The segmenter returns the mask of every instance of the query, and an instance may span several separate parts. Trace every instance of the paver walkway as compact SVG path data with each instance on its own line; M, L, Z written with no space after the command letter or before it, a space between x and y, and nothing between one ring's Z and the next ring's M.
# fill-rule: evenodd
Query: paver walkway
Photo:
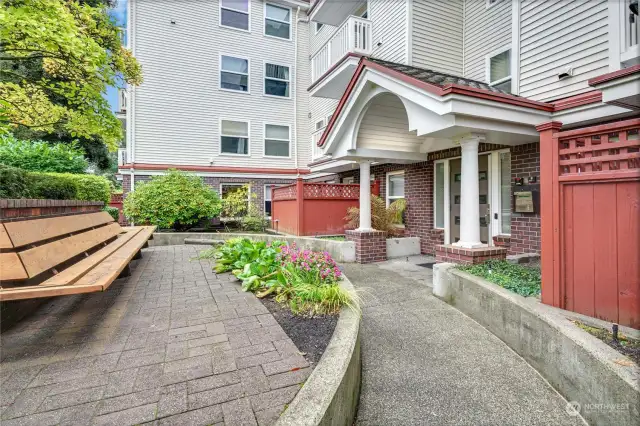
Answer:
M363 312L362 333L362 389L357 421L358 425L566 425L584 424L581 418L570 417L565 410L566 401L531 367L501 341L477 323L431 294L431 270L403 261L393 261L374 265L345 265L345 272L354 285L363 291L366 302Z
M188 262L201 249L189 245L144 249L144 257L136 265L131 277L117 281L104 293L52 298L43 303L34 314L22 320L1 335L0 390L1 422L2 426L70 424L130 425L146 423L162 425L273 424L286 404L291 401L310 372L308 364L269 312L252 294L241 292L239 283L231 282L229 274L215 275L207 262Z

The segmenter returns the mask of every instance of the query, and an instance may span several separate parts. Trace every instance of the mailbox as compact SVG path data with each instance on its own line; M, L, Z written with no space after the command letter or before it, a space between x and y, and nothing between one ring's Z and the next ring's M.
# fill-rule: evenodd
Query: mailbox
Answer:
M539 212L539 185L523 185L515 188L513 192L513 213L531 214Z

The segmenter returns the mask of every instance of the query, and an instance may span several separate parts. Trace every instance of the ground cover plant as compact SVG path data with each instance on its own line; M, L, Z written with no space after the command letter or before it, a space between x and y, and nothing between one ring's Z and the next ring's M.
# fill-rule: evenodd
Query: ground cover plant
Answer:
M307 315L337 313L343 305L358 310L359 306L357 295L342 288L339 283L342 275L336 263L329 253L298 249L295 244L288 246L282 242L267 243L262 241L254 241L245 238L228 240L223 245L206 250L200 254L199 259L216 259L214 268L217 273L231 272L242 281L242 290L254 292L259 299L272 295L277 302L287 305L293 313Z
M588 325L578 321L573 321L577 326L606 343L608 345L631 358L636 364L640 366L640 340L636 340L629 337L620 332L618 332L617 336L614 336L612 332L608 330Z
M541 273L539 268L535 267L529 267L517 264L513 264L503 260L491 260L481 264L464 266L457 267L463 271L483 278L513 292L526 297L539 295L541 290Z

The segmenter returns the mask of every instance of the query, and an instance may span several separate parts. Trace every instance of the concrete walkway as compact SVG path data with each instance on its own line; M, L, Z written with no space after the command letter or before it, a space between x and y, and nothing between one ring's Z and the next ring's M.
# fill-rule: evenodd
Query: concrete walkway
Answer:
M1 336L0 356L0 425L5 426L28 425L127 425L142 424L165 425L272 425L286 405L294 398L310 371L306 361L269 312L253 294L241 292L239 282L232 282L230 274L214 274L208 262L189 262L203 247L185 246L171 246L145 249L143 259L138 261L130 278L117 280L106 292L48 299Z
M430 260L423 257L406 261L392 261L374 265L346 265L345 272L354 285L361 290L366 301L363 311L362 336L363 378L357 425L584 425L582 418L569 416L565 410L567 402L531 367L501 341L477 323L431 294L431 270L414 264Z

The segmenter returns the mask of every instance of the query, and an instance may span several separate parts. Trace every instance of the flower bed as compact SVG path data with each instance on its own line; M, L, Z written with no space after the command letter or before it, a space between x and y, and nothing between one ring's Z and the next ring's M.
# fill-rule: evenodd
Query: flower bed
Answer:
M356 294L343 288L338 284L342 274L330 253L298 249L294 243L288 247L285 242L275 241L268 243L264 241L252 241L247 238L227 240L223 245L203 251L200 255L201 259L212 258L216 259L215 271L219 273L231 271L242 283L243 290L253 292L260 298L272 295L278 303L286 304L294 314L308 315L337 313L343 305L357 310L359 305Z

